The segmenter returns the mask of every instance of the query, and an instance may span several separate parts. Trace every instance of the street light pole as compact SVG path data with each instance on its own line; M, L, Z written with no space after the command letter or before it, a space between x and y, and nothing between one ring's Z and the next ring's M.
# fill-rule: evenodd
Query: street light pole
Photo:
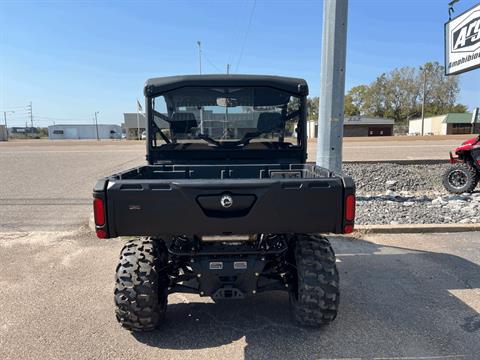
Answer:
M427 75L427 71L426 66L425 66L421 68L423 71L424 78L423 81L423 90L422 103L422 107L421 111L422 115L421 129L421 133L422 137L424 134L424 129L425 109L426 95Z
M345 77L346 51L348 7L348 0L331 0L324 1L323 12L322 49L321 72L321 79L318 120L317 158L315 164L338 173L342 172L342 156L343 134Z
M199 52L199 74L202 74L202 60L201 56L202 58L201 45L201 41L197 41L198 48Z
M99 112L100 111L96 111L95 114L95 120L96 132L96 136L98 142L100 140L99 136L98 127L97 115Z

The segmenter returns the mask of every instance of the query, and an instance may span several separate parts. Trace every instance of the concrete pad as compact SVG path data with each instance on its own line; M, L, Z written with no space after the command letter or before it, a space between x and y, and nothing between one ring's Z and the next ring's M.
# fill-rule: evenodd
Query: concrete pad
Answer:
M361 237L336 237L331 240L337 253L341 282L341 302L339 316L333 324L319 330L302 328L293 323L288 308L288 295L280 292L259 294L243 301L213 303L210 299L192 295L175 294L170 296L166 323L153 333L133 334L121 328L116 322L113 311L113 275L123 240L97 240L87 226L63 233L35 232L0 233L1 243L10 242L11 246L0 246L0 284L3 290L0 299L0 359L113 359L124 358L147 359L272 359L276 358L289 359L394 359L475 359L480 351L480 319L476 289L480 288L480 233L435 234L369 235Z

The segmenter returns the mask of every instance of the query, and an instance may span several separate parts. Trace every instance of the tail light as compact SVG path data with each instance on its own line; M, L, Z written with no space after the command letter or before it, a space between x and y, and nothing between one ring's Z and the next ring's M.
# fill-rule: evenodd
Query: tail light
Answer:
M98 226L103 226L105 223L105 210L104 203L103 199L99 198L95 198L93 203L95 224Z
M345 201L345 207L344 218L345 222L349 222L348 223L344 225L343 232L343 233L347 234L352 233L354 229L354 225L353 222L355 218L355 210L356 202L355 195L351 194L346 196Z
M345 224L343 233L345 234L349 234L353 232L354 228L354 226L352 225L346 225Z
M97 237L101 239L103 239L107 238L107 234L105 230L101 229L97 229L96 232Z
M347 196L345 200L345 220L348 221L353 221L355 217L355 196L352 194L351 194Z

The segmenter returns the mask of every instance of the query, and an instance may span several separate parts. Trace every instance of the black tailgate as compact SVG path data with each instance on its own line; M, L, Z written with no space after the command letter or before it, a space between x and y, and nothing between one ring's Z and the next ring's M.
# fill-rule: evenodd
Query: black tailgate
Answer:
M107 185L108 219L110 236L140 235L144 236L192 234L201 235L228 234L342 232L344 188L342 177L331 178L299 179L266 179L178 180L109 180ZM226 201L232 203L227 207L221 204Z

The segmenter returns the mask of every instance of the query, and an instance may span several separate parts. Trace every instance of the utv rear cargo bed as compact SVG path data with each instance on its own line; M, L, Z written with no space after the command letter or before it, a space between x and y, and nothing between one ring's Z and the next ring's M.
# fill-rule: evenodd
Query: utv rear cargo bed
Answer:
M105 196L108 217L107 222L110 237L133 235L154 236L182 234L187 235L231 235L263 233L341 233L343 228L344 200L348 194L354 193L354 185L350 178L339 177L324 169L308 164L293 165L265 164L241 165L153 165L141 167L117 174L98 182L95 187L96 196ZM224 197L228 197L231 203L226 208L222 203Z

